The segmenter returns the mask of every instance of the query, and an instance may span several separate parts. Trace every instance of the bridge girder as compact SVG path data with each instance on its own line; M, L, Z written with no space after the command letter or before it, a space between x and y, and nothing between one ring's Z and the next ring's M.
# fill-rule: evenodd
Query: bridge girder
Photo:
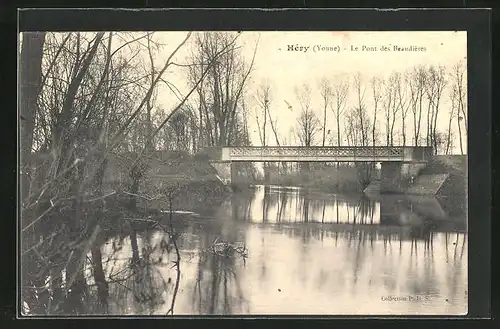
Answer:
M433 151L432 147L385 146L347 147L343 146L339 147L310 147L285 146L281 147L222 147L220 153L220 158L212 160L219 161L233 161L238 162L242 161L255 162L404 162L408 163L423 162L427 162L433 155Z

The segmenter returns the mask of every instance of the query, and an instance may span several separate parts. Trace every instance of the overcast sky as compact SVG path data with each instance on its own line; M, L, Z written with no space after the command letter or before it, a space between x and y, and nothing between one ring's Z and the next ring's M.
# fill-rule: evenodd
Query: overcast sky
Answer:
M403 72L419 64L444 65L449 68L460 60L466 62L467 50L466 32L447 31L443 32L380 32L376 31L364 32L302 32L242 32L239 41L245 58L249 64L258 39L258 47L255 60L255 66L250 81L247 103L250 107L255 106L252 102L252 96L258 85L267 79L271 88L271 111L273 117L277 119L280 135L288 137L290 128L295 126L300 107L296 100L294 91L296 87L305 84L312 88L311 103L320 118L322 117L322 103L318 83L324 77L333 78L342 74L351 77L359 71L365 84L374 76L385 77L395 71ZM186 36L186 32L156 32L155 39L167 44L157 59L157 66L161 65L172 50ZM172 69L165 77L187 93L188 88L185 81L183 72L178 69ZM438 129L446 131L449 106L449 94L444 94L442 101L442 108L438 122ZM162 88L158 100L161 107L168 111L176 105L172 95L166 88ZM251 107L249 120L254 145L260 144L255 121L254 111ZM176 62L186 62L191 46L187 46L176 55ZM424 47L426 51L394 51L394 45L405 47ZM314 52L314 46L329 47L338 47L339 51ZM305 51L288 51L289 46L310 47ZM365 99L369 109L371 101L371 90L366 89ZM378 51L361 51L362 46L377 47ZM333 115L327 119L327 126L334 124ZM380 51L381 46L388 46L392 51ZM289 110L285 100L292 105L293 110ZM351 51L352 47L359 47L359 51ZM269 139L269 144L273 144L273 139ZM380 121L379 128L384 129ZM458 151L458 142L454 151ZM351 90L350 97L355 96ZM425 132L425 122L422 126Z
M448 69L461 60L466 64L467 48L467 36L465 31L387 32L371 31L301 32L242 32L238 41L245 59L249 64L258 41L254 67L249 81L246 103L249 108L249 123L252 141L255 146L260 144L255 118L255 105L254 96L257 88L263 81L268 81L271 89L271 116L276 119L280 137L290 138L290 128L295 127L300 110L299 104L295 96L295 88L305 84L311 87L311 106L322 119L322 101L319 89L319 81L323 78L333 79L341 74L351 78L359 71L366 86L365 103L371 112L372 95L368 82L373 77L386 77L395 71L403 72L421 64L445 65ZM154 39L166 45L155 58L156 67L161 68L170 54L186 36L188 32L155 32ZM185 95L189 89L185 78L186 69L172 66L163 77L174 85ZM177 106L178 100L165 85L160 85L157 106L167 113ZM446 131L450 105L448 93L444 93L438 124L438 130ZM174 57L175 62L184 64L189 62L189 55L193 48L189 41ZM394 45L405 47L424 47L426 51L394 51ZM327 128L332 128L332 134L335 134L333 114L329 111L327 121ZM339 51L314 51L319 46L339 49ZM305 51L289 51L289 46L298 47L310 47ZM377 47L377 51L362 51L362 46ZM382 120L378 120L378 129L383 133ZM381 46L388 46L392 51L380 51ZM453 124L454 133L458 136L458 128ZM351 87L350 99L356 96ZM397 121L396 131L400 131L400 125ZM459 152L457 141L454 152ZM274 139L270 138L268 142L272 146ZM358 47L359 51L352 51L352 47ZM291 111L285 101L292 105ZM146 51L143 58L148 61ZM425 132L425 121L421 127ZM268 136L272 135L270 126Z

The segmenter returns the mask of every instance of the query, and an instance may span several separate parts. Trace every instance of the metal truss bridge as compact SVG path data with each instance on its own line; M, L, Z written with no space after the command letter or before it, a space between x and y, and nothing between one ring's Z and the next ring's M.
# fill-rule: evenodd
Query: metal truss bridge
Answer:
M338 147L332 146L314 146L310 147L296 146L267 146L263 147L257 146L252 146L244 147L239 146L235 147L225 147L212 149L212 161L217 162L401 162L405 163L428 162L433 155L433 147L394 146L342 146Z

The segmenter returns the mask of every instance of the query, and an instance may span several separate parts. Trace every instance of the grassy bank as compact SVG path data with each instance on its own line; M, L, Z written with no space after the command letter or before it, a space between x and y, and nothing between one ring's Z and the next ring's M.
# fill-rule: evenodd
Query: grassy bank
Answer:
M424 168L420 170L418 178L414 185L409 188L408 193L413 194L429 194L441 199L456 199L455 203L460 203L465 204L467 195L467 157L458 155L438 155L431 159Z
M445 183L438 192L438 195L443 196L460 196L465 197L467 189L467 157L459 155L443 155L435 157L428 163L426 167L421 170L420 174L447 174L449 175Z
M55 227L68 222L75 227L84 226L98 217L105 222L115 223L116 218L135 217L130 214L132 198L136 200L136 215L140 217L150 210L169 210L171 200L173 210L195 211L200 207L204 207L211 204L220 204L230 193L229 189L218 179L216 171L205 158L192 156L184 152L163 152L139 159L143 171L137 189L133 189L133 182L131 176L132 168L137 161L137 155L132 153L108 154L101 187L91 186L81 193L81 205L76 209L74 196L57 194L65 189L64 180L60 185L54 184L52 189L39 198L38 202L30 207L26 207L22 212L22 228L28 227L31 231L32 222L42 226L42 231L53 232ZM41 157L33 159L38 171L44 171L50 164L51 157ZM33 181L34 188L40 188L44 182Z
M128 199L135 196L138 200L138 208L167 209L171 200L173 209L193 210L199 205L221 202L229 193L227 188L219 179L215 170L206 159L190 155L185 152L163 152L152 157L144 158L144 174L140 181L138 191L131 196L130 191L131 180L129 172L131 164L134 160L133 156L121 155L110 158L104 181L105 188L110 191L117 190L122 192L120 202L125 204Z
M52 204L50 199L42 198L37 207L25 208L22 214L25 245L30 246L37 244L38 233L50 235L55 232L60 236L69 241L79 239L87 234L99 223L102 230L107 231L118 231L127 230L134 219L151 219L167 216L161 211L169 211L170 205L174 211L179 210L196 212L200 209L212 205L220 204L230 193L227 187L221 183L208 161L185 154L164 154L160 157L145 158L145 171L136 192L132 194L130 170L135 160L132 154L109 155L101 191L83 194L81 206L77 210L74 205L74 197L62 198L58 199L57 203ZM136 199L136 206L134 210L130 206L132 199Z

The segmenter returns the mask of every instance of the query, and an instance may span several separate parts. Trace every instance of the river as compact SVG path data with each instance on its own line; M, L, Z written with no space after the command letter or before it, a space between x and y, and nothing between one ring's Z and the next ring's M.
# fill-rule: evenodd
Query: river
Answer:
M268 186L256 186L249 190L235 193L221 205L202 208L194 212L177 211L171 223L177 236L178 256L174 247L166 243L169 239L167 229L156 228L138 231L133 235L109 237L101 247L103 270L109 289L106 301L106 314L119 315L249 315L454 315L467 313L467 243L465 215L430 198L387 196L336 195L303 188ZM87 266L87 283L90 288L96 286L90 262ZM82 313L97 314L97 309L86 305ZM218 249L222 245L233 253L220 255ZM181 260L177 267L175 262L179 255Z

